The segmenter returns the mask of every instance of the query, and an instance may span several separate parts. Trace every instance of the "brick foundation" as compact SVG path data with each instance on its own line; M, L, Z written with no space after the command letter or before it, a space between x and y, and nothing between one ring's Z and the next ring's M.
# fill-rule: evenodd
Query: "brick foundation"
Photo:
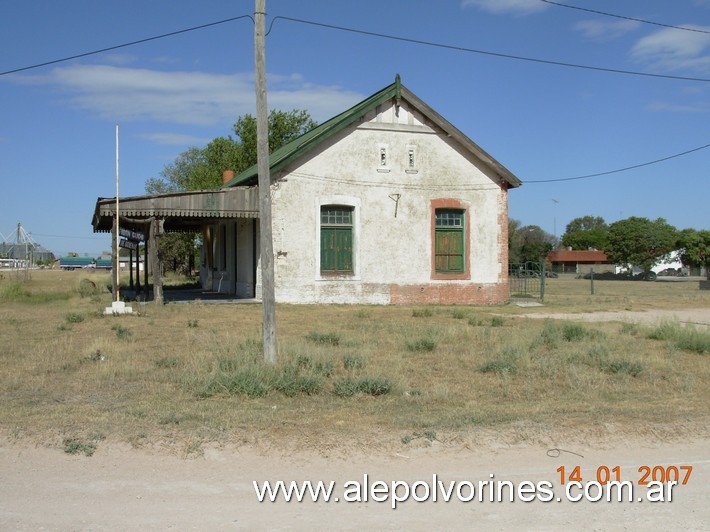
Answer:
M443 283L415 285L390 285L390 304L459 304L492 305L506 303L509 298L509 285L506 283L486 284L467 283L463 284Z

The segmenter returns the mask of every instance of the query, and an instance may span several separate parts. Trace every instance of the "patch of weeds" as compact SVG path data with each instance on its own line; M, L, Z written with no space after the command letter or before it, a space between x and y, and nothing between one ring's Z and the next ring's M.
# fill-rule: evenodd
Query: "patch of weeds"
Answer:
M321 392L323 385L322 381L316 377L308 376L295 376L284 374L279 378L275 384L274 388L288 397L292 397L296 395L317 395Z
M406 435L401 438L401 442L406 445L417 439L423 438L430 442L436 441L437 437L436 432L432 430L430 430L422 433L416 432L410 435Z
M468 323L469 325L474 326L481 326L486 325L484 321L478 318L472 317L473 318L469 318Z
M155 365L160 368L172 368L177 366L178 362L177 358L171 357L166 357L159 359L155 360Z
M62 323L57 326L57 330L60 331L68 331L72 329L71 326L65 325L67 324Z
M180 419L175 413L171 413L166 416L161 417L158 422L161 425L179 425L180 421Z
M83 454L88 457L90 457L95 453L97 446L95 443L85 442L77 438L67 438L63 440L64 451L65 453L74 455L79 454Z
M250 397L263 397L267 395L270 388L261 375L254 371L250 370L244 370L231 375L221 375L209 383L204 396L207 397L217 394L221 392L230 395L244 395Z
M504 321L503 317L499 316L492 316L491 321L491 326L494 327L500 327L504 326Z
M347 355L343 357L343 367L350 370L353 369L363 369L366 365L366 359L359 355Z
M390 393L392 389L392 386L388 379L381 377L365 377L357 380L357 386L358 392L366 395L377 396L386 395Z
M328 377L332 376L334 369L333 363L330 361L319 361L314 364L313 368L313 372L318 375L320 375L324 377Z
M638 324L634 323L630 323L626 322L627 323L623 323L620 330L621 334L628 334L626 335L636 336L639 332L639 328Z
M663 322L648 334L649 339L668 341L678 348L683 350L695 352L701 354L710 352L710 333L700 331L692 327L682 327L678 322Z
M358 388L357 381L351 378L341 378L334 382L333 389L333 393L337 396L342 398L354 396L358 392Z
M422 308L424 309L414 309L412 312L412 317L418 318L429 317L433 316L433 313L431 309L427 308Z
M413 389L406 392L405 393L406 396L414 397L418 397L422 396L422 391L417 389Z
M452 317L455 319L464 319L467 317L467 313L463 310L459 309L454 309L452 312Z
M336 333L326 333L310 332L305 338L317 344L324 345L339 346L341 340L340 335Z
M84 278L80 281L78 289L79 294L81 298L89 297L98 295L100 290L98 286L94 282L89 279Z
M116 324L111 327L112 330L114 330L116 335L118 339L128 339L132 334L130 330L123 326L119 324Z
M502 350L496 359L490 360L479 367L479 371L482 373L495 373L499 375L509 374L513 374L517 373L517 361L522 354L518 348L509 346Z
M601 369L607 373L616 374L627 374L633 377L636 377L641 374L644 368L640 363L632 362L624 360L613 360L615 361L606 362L601 365Z
M84 321L84 316L80 314L76 313L69 313L65 315L65 321L68 323L80 323Z
M305 355L299 355L296 360L296 367L298 368L302 368L306 369L311 368L313 364L311 359L309 356Z
M547 320L544 325L539 337L541 342L546 346L552 348L556 348L559 344L562 338L561 330L553 321Z
M368 310L363 309L359 309L354 315L358 318L368 318L371 316L371 312Z
M431 352L435 350L437 346L437 341L427 338L421 338L414 341L407 341L406 346L407 350L414 352Z
M197 319L194 320L188 320L188 328L197 328L199 324Z
M570 342L583 340L587 335L587 331L585 327L581 324L569 323L565 323L562 328L562 336L564 340Z

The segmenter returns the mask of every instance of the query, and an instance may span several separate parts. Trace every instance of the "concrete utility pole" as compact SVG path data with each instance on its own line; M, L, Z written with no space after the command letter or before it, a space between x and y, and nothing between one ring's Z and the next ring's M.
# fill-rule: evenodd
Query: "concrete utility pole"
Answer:
M277 344L275 307L274 266L270 186L271 185L269 159L268 132L268 112L266 88L265 55L265 34L266 0L255 0L255 32L254 36L256 101L257 113L257 155L259 202L260 240L260 254L262 278L263 330L264 361L272 364L276 363L278 351Z

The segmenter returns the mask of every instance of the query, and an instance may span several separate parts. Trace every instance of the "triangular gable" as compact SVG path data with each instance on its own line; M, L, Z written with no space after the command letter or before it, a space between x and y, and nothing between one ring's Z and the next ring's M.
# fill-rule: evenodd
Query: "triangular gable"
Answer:
M393 99L397 102L404 100L425 117L459 143L511 187L517 187L523 184L520 180L479 146L400 83L398 75L395 82L367 98L346 111L330 119L271 153L269 158L270 172L274 174L307 153L348 126L361 120L369 113L382 104ZM254 165L225 183L223 188L245 185L253 185L257 183L258 176L257 165Z

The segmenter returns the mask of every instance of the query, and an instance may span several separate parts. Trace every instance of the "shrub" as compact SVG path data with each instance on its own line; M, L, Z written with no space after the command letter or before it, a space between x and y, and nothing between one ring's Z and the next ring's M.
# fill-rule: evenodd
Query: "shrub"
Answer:
M337 333L328 333L324 334L315 332L310 332L305 338L317 344L326 345L339 346L341 338Z
M78 291L81 298L89 297L94 296L99 294L100 290L98 286L92 281L88 279L82 279L79 284Z
M118 339L125 339L129 338L132 334L130 330L126 328L119 324L117 324L112 326L112 330L114 330Z
M608 373L615 374L627 374L633 377L637 377L644 369L641 364L624 360L615 360L601 364L601 368Z
M504 325L504 321L503 317L499 316L493 316L491 319L491 326L494 327L500 327Z
M465 319L467 315L467 314L464 310L458 309L456 309L452 311L452 317L455 319Z
M406 347L409 351L416 352L431 352L435 350L437 346L437 342L431 339L426 338L422 338L412 342L406 341Z
M171 368L177 366L178 362L179 361L175 358L171 357L165 357L167 358L163 358L156 360L155 359L155 364L157 367L164 368Z
M83 315L76 313L69 313L65 315L65 321L68 323L79 323L84 321L84 319Z
M392 386L388 380L382 377L365 377L357 381L357 390L361 393L368 395L375 396L386 395L390 393Z
M336 396L341 397L350 397L356 394L358 390L357 380L350 378L342 378L334 382L333 392Z
M364 357L357 355L346 355L343 359L343 365L345 369L361 369L365 367L366 361Z
M570 323L572 324L564 324L562 331L562 336L564 340L570 342L583 340L587 335L587 331L585 327L580 324Z

